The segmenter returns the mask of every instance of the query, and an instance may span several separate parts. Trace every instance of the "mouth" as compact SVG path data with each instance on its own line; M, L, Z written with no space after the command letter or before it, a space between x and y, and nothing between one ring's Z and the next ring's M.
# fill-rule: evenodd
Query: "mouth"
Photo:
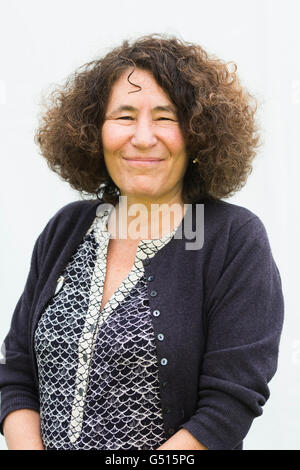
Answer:
M164 161L164 159L150 158L138 158L134 159L124 158L123 156L123 160L125 160L129 165L134 166L147 167L151 167L159 164Z

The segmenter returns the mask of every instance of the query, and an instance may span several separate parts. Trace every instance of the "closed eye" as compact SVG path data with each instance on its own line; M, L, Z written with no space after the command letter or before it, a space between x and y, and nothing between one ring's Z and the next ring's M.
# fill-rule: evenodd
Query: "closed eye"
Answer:
M123 116L118 118L116 119L134 119L130 116Z
M119 120L131 120L135 119L131 116L122 116L115 119ZM170 118L164 117L159 117L161 118L157 118L157 120L162 120L175 121L175 120Z

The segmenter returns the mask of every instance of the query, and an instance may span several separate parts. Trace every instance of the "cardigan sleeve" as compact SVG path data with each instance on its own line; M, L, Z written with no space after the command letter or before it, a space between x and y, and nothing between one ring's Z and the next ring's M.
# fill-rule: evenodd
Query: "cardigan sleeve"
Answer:
M207 338L205 352L200 371L197 410L185 424L181 425L210 450L230 450L238 446L246 436L254 418L262 414L262 407L266 402L270 394L268 383L274 375L277 369L280 338L283 324L284 304L280 275L273 257L264 225L256 215L241 227L230 239L221 275L211 290L206 304Z
M34 383L34 379L32 367L32 359L29 354L30 322L30 308L33 295L38 276L38 254L40 250L41 234L37 239L34 246L31 258L31 263L24 290L18 301L14 310L9 331L2 346L4 357L1 361L0 366L0 386L1 398L0 421L0 431L3 436L3 422L6 416L12 411L25 408L39 411L39 406L38 391Z

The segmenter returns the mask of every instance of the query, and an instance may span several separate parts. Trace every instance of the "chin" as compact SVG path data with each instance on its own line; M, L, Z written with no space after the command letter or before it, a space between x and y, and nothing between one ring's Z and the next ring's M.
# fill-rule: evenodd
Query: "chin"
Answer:
M140 198L145 198L149 197L154 198L159 197L160 193L153 190L153 188L139 188L135 187L134 189L130 190L125 190L121 191L121 194L124 195Z

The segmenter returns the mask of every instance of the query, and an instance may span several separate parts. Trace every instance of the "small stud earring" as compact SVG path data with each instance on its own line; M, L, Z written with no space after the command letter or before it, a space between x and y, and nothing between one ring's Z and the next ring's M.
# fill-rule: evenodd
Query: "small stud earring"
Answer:
M195 158L193 161L194 165L197 161Z

